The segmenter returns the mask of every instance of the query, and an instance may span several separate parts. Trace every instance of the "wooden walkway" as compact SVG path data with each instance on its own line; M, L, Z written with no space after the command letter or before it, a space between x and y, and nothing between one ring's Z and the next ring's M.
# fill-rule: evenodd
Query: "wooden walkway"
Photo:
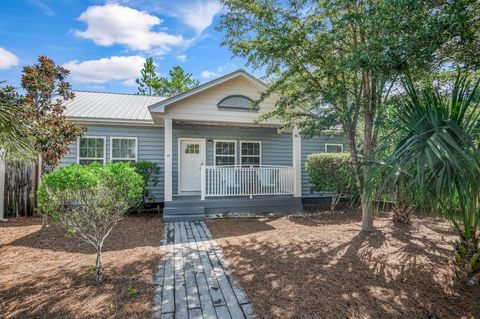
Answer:
M206 318L234 319L241 318L257 318L254 314L251 306L243 290L229 271L221 250L212 238L210 231L204 222L177 222L165 224L165 236L160 245L166 256L159 265L156 277L157 286L154 301L153 318L183 318L187 319Z

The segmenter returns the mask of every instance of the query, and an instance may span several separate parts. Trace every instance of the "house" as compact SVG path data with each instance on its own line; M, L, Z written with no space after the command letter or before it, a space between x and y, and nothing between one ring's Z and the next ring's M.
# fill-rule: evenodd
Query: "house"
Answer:
M89 131L72 145L70 153L61 159L61 165L76 163L86 164L94 162L150 160L159 163L161 170L160 183L151 189L156 202L164 203L164 220L188 220L203 219L206 214L219 214L249 212L293 212L302 210L302 198L319 195L313 192L304 168L307 155L316 152L343 152L343 138L339 136L323 136L303 140L296 129L282 129L280 120L272 119L259 123L255 122L259 115L274 110L274 101L271 97L254 109L251 103L267 88L266 84L243 70L238 70L178 95L168 98L127 94L88 92L76 92L76 98L67 102L66 117L79 125L85 125Z

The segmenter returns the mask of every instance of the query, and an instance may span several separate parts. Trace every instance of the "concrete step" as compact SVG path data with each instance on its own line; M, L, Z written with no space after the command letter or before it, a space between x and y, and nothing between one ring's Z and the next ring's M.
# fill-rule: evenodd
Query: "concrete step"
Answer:
M205 215L167 215L169 216L164 215L163 218L163 222L175 222L194 221L204 221L205 219Z

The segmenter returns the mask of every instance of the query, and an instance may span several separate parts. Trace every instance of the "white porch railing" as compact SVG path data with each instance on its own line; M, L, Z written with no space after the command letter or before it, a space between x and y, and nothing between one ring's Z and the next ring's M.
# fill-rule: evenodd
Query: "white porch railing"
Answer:
M251 167L229 166L208 166L202 165L201 170L201 198L216 196L241 196L266 195L283 195L294 194L294 172L293 167L285 166L269 166Z

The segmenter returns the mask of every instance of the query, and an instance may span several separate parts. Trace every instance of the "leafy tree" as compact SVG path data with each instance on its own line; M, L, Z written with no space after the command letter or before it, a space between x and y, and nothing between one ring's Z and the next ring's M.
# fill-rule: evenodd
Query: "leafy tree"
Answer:
M387 196L401 189L402 195L417 206L430 208L448 218L453 224L459 238L454 244L456 268L458 276L473 285L480 281L480 233L478 228L480 217L480 150L478 142L480 138L480 106L478 102L478 87L480 80L473 83L468 80L468 76L459 74L451 90L445 96L431 85L425 89L417 90L411 79L406 79L405 84L407 95L396 111L395 117L400 138L393 153L382 162L374 166L375 178L371 179L371 194L383 194Z
M22 160L31 160L35 159L35 155L29 134L28 133L28 128L18 115L18 111L22 102L22 97L10 85L5 87L0 87L0 156L5 159Z
M136 80L138 87L138 94L147 95L155 95L167 97L170 97L184 92L199 85L199 81L193 78L191 73L187 73L179 66L174 66L169 72L169 77L164 77L158 76L155 69L155 65L152 58L148 58L145 63L143 68L141 71L141 78Z
M78 127L66 119L63 113L65 109L63 102L74 98L74 94L71 89L71 85L65 80L71 71L55 64L53 60L44 56L40 56L36 65L23 67L21 84L26 93L19 112L22 121L27 124L29 134L32 138L34 149L41 162L35 161L35 165L32 189L35 195L38 188L38 176L42 176L43 172L49 172L58 166L61 157L68 153L72 142L85 131L85 128ZM47 222L47 215L44 215L42 221L41 234L45 231ZM34 206L36 206L36 199L34 198Z
M184 92L199 85L199 81L192 78L192 73L187 73L179 66L174 66L169 72L169 79L165 79L163 91L164 91L164 95L170 97Z
M373 213L365 192L365 181L369 167L361 164L361 159L369 161L373 156L386 110L385 106L400 75L408 71L414 74L437 67L442 62L438 58L438 51L459 32L464 16L470 14L446 1L435 2L425 1L393 1L371 0L363 1L293 0L286 3L267 0L240 1L236 0L221 1L228 9L221 19L219 30L225 32L224 42L235 55L246 58L253 68L263 68L272 84L257 103L273 93L278 95L279 99L273 112L260 118L277 117L283 119L286 125L298 125L303 135L308 137L330 128L341 127L348 141L352 163L356 170L356 180L362 195L362 230L367 231L373 230Z
M77 137L83 133L84 129L76 126L65 118L64 113L65 108L63 102L74 98L74 94L71 89L71 85L66 81L66 77L70 74L69 70L55 64L53 60L44 56L39 56L38 63L31 66L23 67L21 83L26 92L20 114L25 123L28 123L29 132L33 139L35 151L40 155L42 162L40 173L52 171L58 165L60 158L69 152L70 145Z
M317 191L329 192L333 193L331 201L330 210L333 211L343 195L354 192L354 181L355 175L351 165L350 156L348 153L318 153L309 155L306 162L305 167L311 181Z
M162 78L157 75L155 69L155 65L152 58L147 58L141 71L141 78L135 80L138 85L138 94L145 95L161 95Z
M76 164L64 167L51 173L46 174L38 191L39 206L42 211L60 222L70 235L76 235L84 241L94 246L96 250L96 282L103 282L103 273L101 259L102 249L104 242L117 222L122 218L127 210L141 200L143 179L127 163L110 163L104 166L95 163L88 166Z

